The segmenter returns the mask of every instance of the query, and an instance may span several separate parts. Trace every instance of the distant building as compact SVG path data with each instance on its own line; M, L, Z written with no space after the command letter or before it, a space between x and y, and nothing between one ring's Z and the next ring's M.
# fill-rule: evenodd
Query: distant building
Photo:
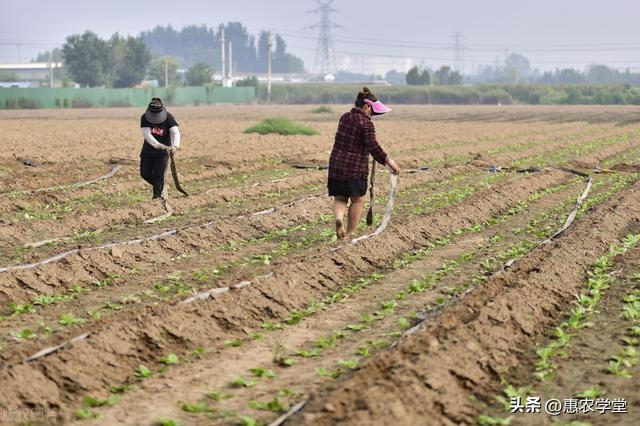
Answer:
M0 82L0 88L28 88L32 87L30 82L23 81L21 82L18 81L14 82Z
M356 74L375 75L385 76L390 70L395 70L402 73L407 73L415 64L412 58L391 57L381 56L351 55L338 57L338 69Z
M62 63L51 63L51 70L48 63L44 62L45 63L33 63L11 64L0 64L0 74L8 74L17 76L16 82L10 82L10 87L40 87L42 86L49 87L50 70L52 72L57 71L62 69ZM6 87L3 83L2 87Z

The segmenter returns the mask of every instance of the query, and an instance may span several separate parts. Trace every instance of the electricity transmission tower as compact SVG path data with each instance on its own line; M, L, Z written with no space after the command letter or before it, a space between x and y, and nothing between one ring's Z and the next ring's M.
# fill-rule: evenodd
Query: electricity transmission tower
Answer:
M460 73L464 73L464 49L462 45L462 41L463 37L461 31L457 31L453 33L452 37L454 40L454 69Z
M320 21L313 25L305 28L315 30L319 30L318 40L314 64L314 71L324 74L332 73L336 71L336 64L331 31L332 29L343 28L343 27L331 21L331 14L339 11L331 7L334 0L316 0L318 7L310 12L319 15Z

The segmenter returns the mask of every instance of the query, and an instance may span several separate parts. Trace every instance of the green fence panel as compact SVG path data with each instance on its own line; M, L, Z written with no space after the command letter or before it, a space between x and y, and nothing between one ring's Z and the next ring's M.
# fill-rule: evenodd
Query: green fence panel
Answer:
M172 106L229 103L247 103L254 102L256 98L255 89L251 87L230 88L214 87L180 87L178 88L110 89L102 88L31 88L26 89L18 88L0 88L0 109L58 108L117 107L145 107L153 96L161 97L165 103Z

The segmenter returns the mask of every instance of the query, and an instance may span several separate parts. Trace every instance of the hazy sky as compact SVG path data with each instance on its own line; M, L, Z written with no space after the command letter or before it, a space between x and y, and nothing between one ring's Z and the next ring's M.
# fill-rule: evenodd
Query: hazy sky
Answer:
M464 68L468 71L483 63L492 63L504 57L505 52L520 52L529 57L534 67L544 69L560 66L586 67L592 61L623 67L640 68L640 2L636 0L533 0L526 1L504 0L458 0L454 1L402 0L335 0L333 6L341 11L332 18L345 28L333 30L335 50L340 54L384 55L390 59L397 56L411 57L418 63L431 66L453 61L452 35L455 30L462 31L466 47ZM291 52L302 57L308 69L313 66L316 32L302 29L318 20L316 15L306 13L316 5L315 0L173 0L101 0L0 0L0 62L30 61L37 53L60 45L66 36L90 29L105 37L117 31L123 34L136 34L159 24L171 24L175 29L190 24L206 24L212 27L227 21L242 21L253 34L268 28L284 33Z

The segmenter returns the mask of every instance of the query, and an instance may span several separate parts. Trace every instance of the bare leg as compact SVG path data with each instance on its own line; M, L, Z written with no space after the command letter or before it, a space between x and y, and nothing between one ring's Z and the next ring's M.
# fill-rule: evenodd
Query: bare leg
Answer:
M334 199L334 210L336 230L336 234L339 240L340 239L344 238L346 233L344 228L343 223L344 216L347 210L347 205L348 197L335 196Z
M351 202L348 213L348 220L347 235L352 236L354 233L360 221L363 209L364 203L364 196L359 197L350 197Z

